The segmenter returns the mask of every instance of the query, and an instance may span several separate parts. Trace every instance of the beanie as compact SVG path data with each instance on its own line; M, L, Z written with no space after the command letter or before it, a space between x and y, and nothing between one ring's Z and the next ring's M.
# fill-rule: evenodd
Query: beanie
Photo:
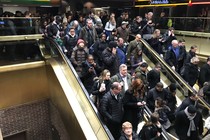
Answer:
M84 40L80 39L77 41L77 45L79 45L81 43L85 43Z

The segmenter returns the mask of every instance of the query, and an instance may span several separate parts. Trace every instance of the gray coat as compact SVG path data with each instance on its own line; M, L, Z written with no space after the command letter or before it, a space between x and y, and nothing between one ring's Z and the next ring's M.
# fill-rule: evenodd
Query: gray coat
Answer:
M121 93L122 97L124 97L126 91L125 90L125 85L124 87L125 84L120 74L119 73L111 77L111 81L112 83L115 82L123 82L123 87ZM127 81L128 87L130 87L132 83L132 76L129 74L127 74Z

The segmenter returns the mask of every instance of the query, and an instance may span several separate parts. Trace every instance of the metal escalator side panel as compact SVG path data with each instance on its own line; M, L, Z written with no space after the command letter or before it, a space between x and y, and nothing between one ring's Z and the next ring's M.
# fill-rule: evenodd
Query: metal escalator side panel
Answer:
M63 95L57 95L60 93L53 93L52 91L52 95L51 98L53 102L58 105L60 109L58 110L62 110L62 100L59 100L59 96L65 96L66 99L70 107L71 107L82 130L86 139L91 139L89 140L98 139L109 139L109 138L101 123L98 118L91 105L90 106L90 102L86 97L84 93L77 80L72 72L65 64L57 62L56 60L52 58L52 59L48 60L58 80L63 91ZM69 108L65 107L64 108L68 110L68 109ZM65 122L68 120L66 119L63 121Z

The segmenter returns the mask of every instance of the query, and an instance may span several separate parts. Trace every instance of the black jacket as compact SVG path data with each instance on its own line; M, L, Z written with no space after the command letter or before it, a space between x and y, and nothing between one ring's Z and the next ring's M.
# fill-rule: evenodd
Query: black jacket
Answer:
M198 82L201 87L203 86L204 82L206 82L210 81L210 65L206 63L206 64L203 65L200 70L199 78Z
M193 86L196 82L199 76L199 73L198 66L191 63L188 63L183 66L185 67L183 77L184 79L189 85L193 87Z
M155 87L158 82L160 82L160 72L154 69L152 70L150 70L147 75L147 80L149 84L149 88L151 89Z
M100 105L101 111L102 117L103 115L104 120L107 124L111 124L116 123L120 124L122 121L123 116L124 112L123 106L122 99L120 95L118 95L118 99L116 99L111 93L111 89L110 91L106 93L103 97Z
M176 115L176 118L175 122L174 127L176 131L177 136L183 140L198 140L198 136L202 134L203 130L203 123L202 116L200 112L197 112L197 113L194 119L193 118L196 129L195 131L191 131L191 135L189 138L187 135L188 130L190 123L190 122L187 116L184 111L184 110L180 112Z
M166 89L164 89L160 92L156 90L156 87L155 87L151 89L150 89L146 97L146 101L149 108L153 111L154 111L155 105L155 100L159 97L163 100L165 100L166 102L167 98L167 93Z
M94 78L97 77L97 72L100 71L100 68L98 64L95 65L97 66L93 66L91 65L86 61L82 63L81 79L86 89L89 93L90 95L91 91L91 90L93 86L94 82ZM90 71L88 70L92 67L92 69L93 69L95 70L90 72Z
M133 95L133 91L127 90L125 93L124 97L123 98L124 109L125 111L123 121L130 121L128 122L132 123L133 129L135 131L137 131L137 127L138 123L141 118L142 116L143 118L143 112L141 112L143 107L142 108L136 104L140 101L142 101L145 99L140 97L138 98Z
M162 138L160 135L159 138L157 134L158 132L161 133L162 131L162 129L153 124L148 124L150 125L145 124L139 134L140 139L143 140L161 140Z
M120 136L119 140L130 140L126 137L125 133L122 132L121 136ZM134 133L132 133L132 140L139 140L137 135Z
M108 69L110 72L112 77L114 75L118 72L119 66L119 61L117 55L116 53L116 55L112 54L112 52L113 51L109 50L109 48L106 48L102 53L102 58L104 65L104 69Z
M177 108L176 113L176 114L181 111L185 109L187 106L191 105L195 105L195 100L194 102L191 98L190 100L190 97L188 97L184 99L179 107Z

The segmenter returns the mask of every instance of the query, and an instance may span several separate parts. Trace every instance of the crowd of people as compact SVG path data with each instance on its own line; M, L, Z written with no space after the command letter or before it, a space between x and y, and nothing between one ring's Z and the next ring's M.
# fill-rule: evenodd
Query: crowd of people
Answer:
M36 31L53 39L58 42L63 51L74 67L90 97L101 114L105 123L115 139L125 140L138 139L146 140L157 139L162 139L161 126L168 131L173 125L180 140L199 140L203 130L202 114L196 110L197 104L197 95L191 94L187 96L177 109L176 91L177 85L172 82L168 87L164 87L160 77L161 66L158 62L153 69L148 72L148 64L142 60L142 54L146 52L141 40L143 37L150 45L168 64L171 68L179 73L191 87L198 81L200 88L203 88L203 96L210 104L210 56L206 63L199 69L198 64L199 60L196 55L197 45L191 46L189 52L186 51L185 44L185 40L177 40L173 27L167 27L165 19L159 20L157 24L153 22L153 12L146 13L144 18L140 16L136 16L134 20L131 20L128 12L123 12L120 17L116 18L114 13L107 14L105 11L96 16L92 10L86 16L80 15L74 15L70 12L66 13L65 16L56 16L50 20L43 17L40 28ZM137 131L139 122L143 121L143 109L146 104L153 113L149 121L145 124L140 132ZM162 35L158 27L164 27L169 29ZM130 38L133 34L134 39Z

